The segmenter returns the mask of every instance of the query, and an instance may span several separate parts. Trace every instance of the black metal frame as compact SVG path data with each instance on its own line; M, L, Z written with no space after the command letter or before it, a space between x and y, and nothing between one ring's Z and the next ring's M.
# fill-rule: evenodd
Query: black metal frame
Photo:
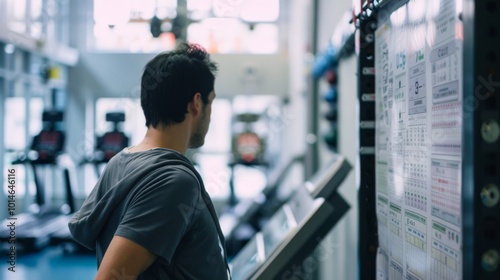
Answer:
M359 54L358 65L358 91L360 119L359 135L360 157L360 169L361 171L358 195L359 211L359 249L359 279L373 279L376 274L376 255L378 244L375 192L375 81L374 58L375 56L374 33L377 27L376 19L373 16L368 18L360 18L357 34L358 38L356 48Z
M494 137L494 127L493 122L499 123L500 99L497 94L500 87L500 36L500 24L498 20L500 16L500 4L494 0L464 0L462 19L464 28L463 63L463 90L464 94L463 111L463 162L462 185L462 223L463 245L463 279L500 279L500 206L498 192L500 184L500 140Z

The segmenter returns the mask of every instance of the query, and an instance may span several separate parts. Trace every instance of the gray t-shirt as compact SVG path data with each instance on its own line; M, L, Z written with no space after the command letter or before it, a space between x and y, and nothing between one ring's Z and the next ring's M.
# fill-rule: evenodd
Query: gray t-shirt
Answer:
M158 148L142 152L130 153L124 150L111 159L96 185L80 209L68 223L74 239L88 248L96 249L98 265L99 265L110 242L115 235L122 236L139 244L158 256L157 260L137 279L229 279L229 273L223 244L224 240L213 205L204 187L200 176L186 157L179 153L168 149ZM123 272L117 271L117 276Z

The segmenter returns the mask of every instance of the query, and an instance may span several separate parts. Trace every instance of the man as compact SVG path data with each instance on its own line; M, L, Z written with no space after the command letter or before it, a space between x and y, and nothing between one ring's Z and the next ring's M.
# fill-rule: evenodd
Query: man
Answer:
M147 132L143 140L138 145L125 149L112 158L93 190L80 209L68 223L74 239L86 247L96 249L98 265L97 279L230 279L225 253L224 240L213 205L203 185L201 177L184 155L187 149L201 147L209 127L212 101L215 97L214 84L217 67L202 47L184 43L172 51L158 55L146 65L141 82L141 103L146 119Z

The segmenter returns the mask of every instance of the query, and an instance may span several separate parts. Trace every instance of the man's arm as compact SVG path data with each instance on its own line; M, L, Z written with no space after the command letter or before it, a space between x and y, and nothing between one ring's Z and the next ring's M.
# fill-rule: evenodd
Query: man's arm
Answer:
M154 262L157 257L148 250L140 245L126 238L119 236L114 236L106 251L96 276L95 280L101 280L124 279L131 280L135 279Z

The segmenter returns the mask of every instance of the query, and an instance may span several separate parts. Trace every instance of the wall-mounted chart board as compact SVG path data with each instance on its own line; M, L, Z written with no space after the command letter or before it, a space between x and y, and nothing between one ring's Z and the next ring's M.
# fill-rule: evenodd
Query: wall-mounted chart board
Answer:
M377 29L375 35L376 151L376 206L379 240L377 260L377 275L383 279L462 279L462 216L461 212L462 164L463 76L462 72L463 26L459 16L462 8L461 1L445 1L425 0L421 1L409 1L393 11L379 12Z

